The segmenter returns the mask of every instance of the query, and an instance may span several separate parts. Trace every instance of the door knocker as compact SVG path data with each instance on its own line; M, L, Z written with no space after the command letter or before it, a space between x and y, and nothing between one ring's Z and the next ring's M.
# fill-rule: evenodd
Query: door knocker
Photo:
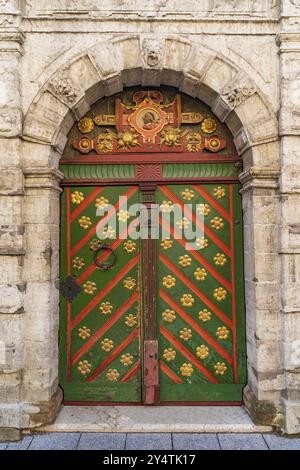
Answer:
M114 250L110 245L103 244L102 243L96 251L95 249L94 256L94 262L99 269L106 271L112 268L116 263L116 254ZM98 261L99 255L102 251L106 251L110 253L109 257L113 258L110 261L106 262L102 262Z

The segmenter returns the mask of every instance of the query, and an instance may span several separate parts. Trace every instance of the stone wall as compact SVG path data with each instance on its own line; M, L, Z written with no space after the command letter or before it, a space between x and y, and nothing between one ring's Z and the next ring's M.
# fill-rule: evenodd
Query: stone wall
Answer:
M300 432L300 222L299 148L300 118L300 0L188 0L184 2L177 0L0 0L0 165L0 341L0 428L11 438L18 436L18 430L38 425L54 419L61 397L58 387L58 357L57 338L58 320L59 182L62 176L57 169L68 131L76 120L85 114L94 101L133 85L158 86L162 84L173 86L207 103L218 117L229 126L244 162L242 175L245 234L245 276L247 315L248 382L245 392L245 404L256 421L273 425L291 434Z

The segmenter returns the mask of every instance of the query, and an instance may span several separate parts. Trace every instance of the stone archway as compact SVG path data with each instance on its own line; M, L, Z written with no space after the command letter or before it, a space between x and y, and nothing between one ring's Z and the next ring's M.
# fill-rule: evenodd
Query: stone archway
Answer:
M37 408L32 412L31 425L38 425L54 417L59 401L57 371L58 285L59 181L62 176L57 169L70 127L87 112L91 104L102 97L117 93L125 86L143 85L148 86L170 85L208 104L221 121L226 123L234 137L236 147L244 162L244 170L240 177L243 187L243 195L245 230L245 263L248 363L248 385L245 391L245 402L253 417L263 424L278 424L282 412L280 400L281 391L284 386L279 347L281 341L278 302L278 276L276 266L277 191L279 172L279 150L277 121L254 81L230 61L207 47L174 36L159 40L148 37L128 36L95 45L58 69L45 83L27 113L23 131L23 167L26 193L24 204L27 242L24 271L27 282L25 299L26 317L25 324L26 370L24 374L24 402L36 404Z

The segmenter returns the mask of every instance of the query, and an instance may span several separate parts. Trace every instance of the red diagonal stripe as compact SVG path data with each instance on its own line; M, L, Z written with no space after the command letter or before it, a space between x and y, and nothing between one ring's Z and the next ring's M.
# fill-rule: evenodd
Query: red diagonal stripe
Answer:
M140 368L140 361L137 361L128 372L124 375L120 381L122 383L128 382L131 378L137 374Z
M164 264L191 290L196 294L198 298L208 306L225 324L232 328L232 323L230 319L207 297L192 283L190 279L183 274L172 262L161 253L160 253L159 257Z
M235 260L234 249L232 249L231 277L232 281L232 310L233 332L233 342L234 364L234 377L235 383L238 383L238 376L237 353L237 349L236 314L236 303L235 280ZM231 214L230 230L231 246L234 247L234 232L233 209L233 186L231 185L229 186L230 198L230 216Z
M161 298L167 303L181 316L183 320L191 326L199 335L231 365L233 364L233 359L227 351L215 340L192 318L165 292L161 288L160 293Z
M95 189L94 189L76 208L72 211L70 219L71 222L80 215L81 212L88 207L89 204L99 195L100 195L102 191L103 193L104 187L100 188L99 187Z
M133 331L132 331L130 335L118 346L116 348L109 357L108 357L98 366L90 377L85 381L90 382L91 382L112 362L120 355L122 351L138 337L139 333L139 328L137 328Z
M198 219L192 211L173 193L165 186L160 186L160 188L164 194L168 197L168 199L177 204L181 206L182 210L184 207L184 215L189 217L200 229L204 231L204 234L208 236L213 242L229 256L231 256L231 251L229 247L221 240L219 238L210 228L205 225L200 224Z
M214 276L230 293L231 291L231 283L222 276L197 250L188 250L189 253L209 271L212 276ZM188 244L186 241L181 238L176 238L175 236L176 230L170 226L169 225L165 220L161 219L160 220L161 224L178 243L180 243L183 248L186 249Z
M115 211L121 208L123 204L122 203L121 205L119 200L113 207L114 207L114 209L112 208L108 211L107 215L102 218L98 223L94 225L84 237L72 248L71 252L71 256L74 256L79 250L83 246L94 236L95 236L97 228L99 229L101 227L107 223L110 218L114 215ZM122 196L129 198L137 191L137 187L132 187Z
M128 230L128 237L135 227L134 224L131 224L130 227L126 228L119 236L119 238L110 244L110 247L115 250L119 247L121 243L125 241L125 239L123 238L127 236L127 232ZM97 266L93 263L77 278L77 282L78 284L82 284L97 268ZM98 262L103 261L109 257L110 253L106 251L105 252L104 251L100 257L99 255Z
M214 383L218 383L218 382L217 378L198 361L191 352L186 349L165 327L161 325L160 327L160 331L163 336L181 352L181 354L185 356L210 382Z
M160 363L160 367L161 371L165 374L174 382L178 384L182 384L183 382L183 380L176 375L161 359Z
M199 186L192 186L192 188L210 204L225 220L230 223L230 214L226 211L227 210L223 207L208 193L206 191L203 187Z
M110 292L127 273L137 264L139 259L139 255L138 254L130 260L116 275L104 288L102 288L100 292L90 301L72 321L72 328L76 327L94 307Z
M115 312L95 334L73 355L72 360L72 364L76 363L95 343L102 336L117 322L120 318L139 298L139 293L135 292L119 309Z

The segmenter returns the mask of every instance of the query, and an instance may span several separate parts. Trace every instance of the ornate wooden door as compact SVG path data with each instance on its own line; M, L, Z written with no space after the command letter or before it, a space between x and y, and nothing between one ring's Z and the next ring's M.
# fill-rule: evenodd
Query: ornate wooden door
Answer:
M60 339L60 349L61 363L60 382L64 390L65 401L141 402L140 352L141 348L140 299L140 242L125 238L121 231L122 222L126 225L128 213L122 206L121 196L127 196L129 205L138 202L139 191L137 186L107 187L69 187L64 190L62 202L61 277L62 281ZM104 217L96 217L96 209L106 208L109 203L112 206ZM113 206L116 210L117 218L121 224L110 225L113 215ZM101 248L101 243L105 243L110 249Z
M168 185L160 186L157 191L157 200L161 209L160 224L167 229L166 238L158 242L158 286L157 319L160 368L160 402L189 401L240 401L242 388L245 382L243 262L242 245L242 212L238 184L194 184L192 185ZM182 233L182 229L195 228L198 223L203 234L192 244ZM175 204L184 210L183 217L172 224L168 233L168 215ZM197 219L197 212L203 215L202 221Z

